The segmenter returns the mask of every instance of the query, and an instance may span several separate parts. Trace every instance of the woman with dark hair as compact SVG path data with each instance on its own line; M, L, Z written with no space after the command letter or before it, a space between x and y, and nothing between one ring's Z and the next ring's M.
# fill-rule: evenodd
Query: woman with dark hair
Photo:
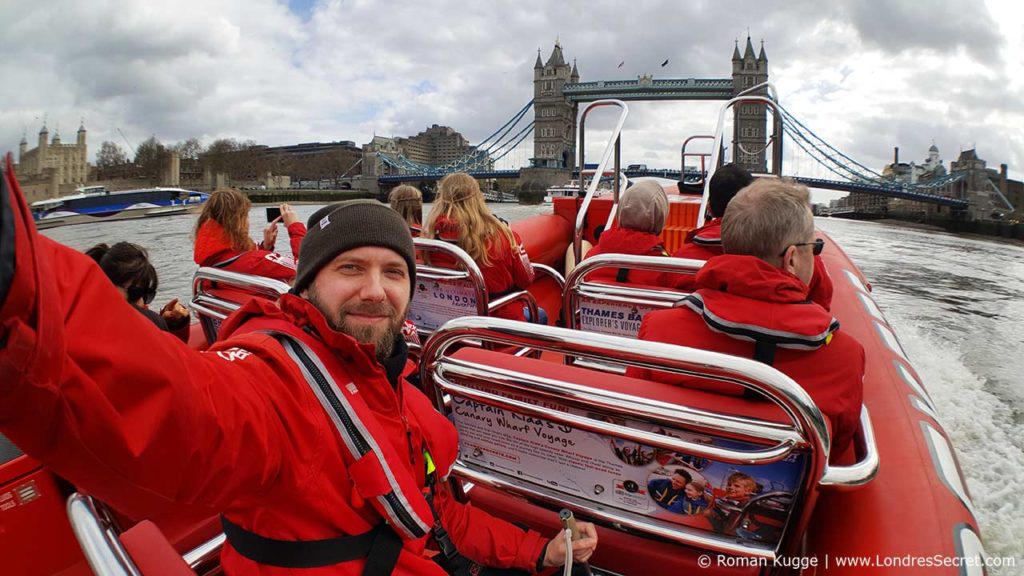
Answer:
M111 246L101 242L84 252L95 261L127 301L162 330L171 332L187 343L190 312L175 298L164 305L159 314L149 309L149 305L155 297L158 285L158 277L155 269L148 259L148 252L141 246L126 242L119 242Z
M195 227L194 261L200 266L215 267L236 272L263 276L291 283L295 277L296 261L302 239L305 235L306 227L288 204L280 205L281 215L265 227L263 240L258 246L249 236L249 211L252 204L246 194L233 189L220 189L213 192L205 203ZM277 224L280 220L287 226L292 252L291 256L273 252L278 233Z

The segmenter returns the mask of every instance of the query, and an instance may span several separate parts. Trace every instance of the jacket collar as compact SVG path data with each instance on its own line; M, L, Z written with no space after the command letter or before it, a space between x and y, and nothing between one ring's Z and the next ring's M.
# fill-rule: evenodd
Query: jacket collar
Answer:
M703 246L721 246L721 224L722 222L720 218L716 218L709 221L702 227L694 231L690 239L692 243Z
M823 308L807 299L807 287L799 278L753 256L724 255L711 258L696 276L697 291L683 300L681 304L699 314L710 329L741 340L769 342L785 348L815 349L828 343L833 332L839 328L839 322Z
M282 295L278 305L259 298L251 299L225 320L220 332L224 339L241 330L247 320L256 317L279 320L291 323L301 330L316 336L328 347L337 354L355 371L366 373L383 373L394 387L397 382L406 363L408 349L399 335L392 355L383 365L375 359L375 345L360 342L348 335L331 328L322 313L308 300L289 293Z
M660 238L656 235L641 231L622 227L618 227L605 231L601 236L599 244L602 253L646 254L662 244Z
M194 246L194 261L201 266L212 266L239 253L234 250L224 228L212 220L208 220L197 230Z

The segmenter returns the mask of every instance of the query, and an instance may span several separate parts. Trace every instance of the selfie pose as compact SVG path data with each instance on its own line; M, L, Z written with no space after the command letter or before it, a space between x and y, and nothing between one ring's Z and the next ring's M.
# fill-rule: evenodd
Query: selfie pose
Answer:
M220 189L212 193L197 221L195 231L194 260L198 265L220 268L235 272L258 275L291 283L296 277L296 262L301 242L306 233L306 227L287 203L275 208L267 208L268 223L263 232L263 241L257 245L249 236L249 213L252 204L245 193L232 189ZM288 231L292 255L282 254L274 251L278 230L278 222L283 222Z

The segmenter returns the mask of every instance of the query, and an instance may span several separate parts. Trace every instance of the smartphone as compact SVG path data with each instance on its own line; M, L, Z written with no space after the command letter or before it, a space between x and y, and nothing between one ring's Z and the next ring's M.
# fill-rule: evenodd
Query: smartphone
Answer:
M268 223L272 222L276 219L281 216L281 211L280 207L266 207L266 219Z

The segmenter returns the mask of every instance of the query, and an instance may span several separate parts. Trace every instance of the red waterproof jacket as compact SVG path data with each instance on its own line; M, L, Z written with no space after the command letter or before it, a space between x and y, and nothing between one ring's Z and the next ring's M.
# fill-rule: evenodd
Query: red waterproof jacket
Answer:
M483 276L489 299L493 300L516 289L526 289L534 282L534 271L518 233L512 231L516 246L510 246L507 237L503 234L495 234L488 240L487 253L491 263L488 267L477 261ZM435 239L453 242L458 241L459 223L441 215L433 227ZM513 304L496 310L495 316L510 319L525 320L521 305Z
M659 341L750 358L755 358L754 338L765 338L777 342L773 366L803 387L830 421L833 433L832 456L840 455L845 451L858 427L862 398L865 355L862 347L855 339L838 330L838 322L821 306L807 300L806 286L796 277L752 256L724 255L710 259L696 276L697 291L685 299L683 306L668 310L653 311L644 316L639 331L639 339ZM643 378L705 387L684 377L651 372L645 369L630 368L626 374ZM737 393L737 387L733 388L722 392Z
M658 236L642 231L620 227L616 227L601 234L599 243L587 253L586 258L596 255L613 253L631 255L669 256ZM663 282L663 273L652 271L606 268L597 270L589 275L588 280L611 282L626 282L639 285L660 286Z
M702 227L690 232L683 245L672 254L673 257L706 260L724 253L721 238L721 218L716 218L709 221ZM833 288L832 280L820 256L815 256L813 274L808 289L810 299L830 311ZM695 275L674 275L669 284L681 290L691 291L695 289Z
M167 336L129 306L90 258L35 233L27 207L21 200L15 223L15 277L0 312L0 430L22 449L76 485L134 517L149 516L191 504L222 512L234 523L266 537L285 540L323 539L364 532L382 521L371 486L354 485L353 475L372 478L379 468L347 465L340 437L296 365L275 337L255 330L290 332L320 354L327 371L341 386L350 381L376 416L383 437L373 437L385 452L400 455L386 460L396 476L423 487L425 480L424 448L431 453L441 475L451 468L457 449L456 431L417 389L402 380L393 388L373 354L373 347L331 330L320 313L305 300L286 294L279 308L254 300L226 321L221 331L227 338L206 352L197 352ZM523 530L456 501L443 489L434 500L445 526L462 553L486 564L532 570L546 543L539 534ZM394 574L444 574L423 555L426 537L406 540ZM226 545L222 558L227 574L291 574L295 571L256 565ZM302 574L361 574L362 559L326 567L302 570Z
M259 247L246 251L239 251L234 249L224 229L215 221L207 220L199 229L196 235L194 250L194 261L200 266L212 266L235 272L250 274L276 279L288 283L294 281L296 274L296 262L302 240L306 233L305 224L296 221L287 227L293 257Z

